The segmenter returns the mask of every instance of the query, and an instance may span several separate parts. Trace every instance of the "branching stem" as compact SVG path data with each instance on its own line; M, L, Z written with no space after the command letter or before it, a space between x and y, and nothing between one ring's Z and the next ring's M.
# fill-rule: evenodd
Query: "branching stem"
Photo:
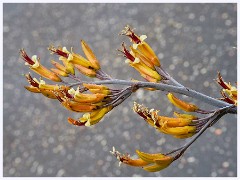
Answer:
M228 103L211 97L191 89L186 87L179 87L172 85L163 84L159 83L145 82L140 81L138 82L134 82L126 80L113 79L111 80L107 80L91 82L79 82L71 84L70 87L73 87L79 85L83 83L96 84L111 84L126 85L130 86L134 85L138 87L139 88L154 88L158 90L165 91L173 92L181 94L194 98L211 105L217 107L221 108L223 107L230 106L232 105ZM229 111L229 113L236 114L237 114L237 109L236 107L232 107Z
M232 105L230 106L226 106L228 107L221 108L214 113L209 119L208 121L201 129L193 138L194 139L192 139L183 146L171 152L171 153L173 152L177 152L175 151L181 150L174 158L174 160L176 160L183 155L186 150L198 139L205 130L212 126L213 123L215 123L224 115L231 109Z

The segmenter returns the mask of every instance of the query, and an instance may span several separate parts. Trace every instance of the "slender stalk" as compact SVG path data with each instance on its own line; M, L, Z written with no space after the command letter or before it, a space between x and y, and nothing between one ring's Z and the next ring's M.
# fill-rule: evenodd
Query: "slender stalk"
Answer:
M157 72L161 74L161 75L167 79L175 85L180 87L184 87L184 86L174 79L168 72L164 70L165 69L161 67L163 66L159 67L156 67Z
M126 80L112 79L113 80L108 80L92 82L84 82L74 83L69 86L71 87L82 84L83 83L102 84L111 84L126 85L130 86L134 85L140 88L146 88L146 87L150 88L154 88L158 90L173 92L181 94L194 98L211 105L222 108L223 107L230 106L232 105L228 103L211 97L196 91L186 87L178 87L171 85L163 84L159 83L145 82L140 81L138 82L134 82ZM237 108L233 106L229 112L230 113L237 114Z
M232 106L229 106L222 108L216 111L213 115L208 121L196 135L193 139L186 144L185 144L183 149L175 156L174 160L176 160L183 155L183 154L188 148L190 146L200 137L203 132L211 126L213 122L217 122L222 116L226 114L231 107ZM178 149L180 149L179 147Z

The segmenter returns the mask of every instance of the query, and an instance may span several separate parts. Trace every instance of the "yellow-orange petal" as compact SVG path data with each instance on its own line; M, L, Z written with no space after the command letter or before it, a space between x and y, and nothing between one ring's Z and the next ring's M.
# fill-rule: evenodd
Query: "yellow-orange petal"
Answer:
M40 92L39 88L32 86L24 86L25 88L26 89L31 92L36 93L40 93Z
M90 48L84 40L81 40L81 43L83 51L87 58L91 63L95 70L96 70L100 69L100 65L96 57Z
M51 68L51 71L60 76L67 77L68 77L68 74L64 71L62 71L58 69Z
M193 112L199 109L196 105L183 101L174 96L172 93L168 93L167 96L170 102L177 107L185 111L189 112Z

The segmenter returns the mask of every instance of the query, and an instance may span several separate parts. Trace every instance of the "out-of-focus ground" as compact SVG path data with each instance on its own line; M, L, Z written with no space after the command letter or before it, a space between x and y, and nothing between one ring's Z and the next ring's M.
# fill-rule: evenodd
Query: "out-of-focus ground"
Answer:
M161 60L162 66L179 81L189 87L214 97L220 97L219 91L220 89L214 81L219 70L226 81L237 82L237 56L235 47L237 42L237 4L232 4L3 4L3 11L3 69L4 84L3 91L3 146L4 176L106 176L171 176L237 176L237 119L235 115L224 116L217 124L201 136L182 157L168 168L160 172L154 173L149 173L138 168L134 168L124 165L118 168L118 162L109 152L113 146L122 153L127 152L134 156L136 148L146 152L167 152L183 144L186 140L177 140L157 132L131 111L133 100L144 104L151 108L160 109L162 114L169 115L176 109L168 102L164 92L151 92L140 90L115 110L106 116L103 121L91 128L71 126L67 121L68 116L76 118L82 116L75 113L68 112L55 101L47 99L38 94L32 94L24 89L24 85L28 84L21 74L30 72L28 68L20 58L18 53L20 48L24 48L29 55L39 55L43 64L50 68L50 59L57 59L55 55L50 55L47 49L49 44L60 45L69 47L73 46L77 52L81 52L79 43L80 39L86 40L93 49L99 59L103 69L113 77L123 79L140 78L136 72L124 63L124 58L117 55L117 50L123 41L129 44L128 38L117 35L127 23L135 27L138 34L144 34L148 36L147 42L151 45ZM214 108L193 99L199 106L207 109Z

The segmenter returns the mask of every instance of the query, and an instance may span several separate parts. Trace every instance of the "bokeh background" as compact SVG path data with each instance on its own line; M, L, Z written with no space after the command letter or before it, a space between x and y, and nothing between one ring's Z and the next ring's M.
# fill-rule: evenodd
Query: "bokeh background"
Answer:
M138 34L144 34L148 36L147 42L151 45L161 60L163 67L180 82L189 87L214 97L220 97L219 91L220 89L214 81L219 70L226 81L237 82L237 56L235 47L237 42L237 4L232 4L3 4L3 75L4 79L3 96L3 146L3 176L89 176L93 177L106 176L154 176L178 177L193 176L237 176L237 124L235 115L224 116L217 124L201 136L182 157L168 168L160 172L154 173L149 173L137 168L133 168L125 165L118 167L118 162L109 152L113 146L122 153L127 152L134 156L136 148L146 152L167 152L183 144L186 140L177 140L163 134L158 133L135 114L131 110L134 101L145 104L151 108L160 109L162 114L169 115L176 109L168 102L164 92L151 92L140 90L115 110L107 115L104 120L91 128L77 127L68 124L67 117L78 118L80 114L68 112L55 101L47 99L38 94L32 94L24 89L24 85L28 84L22 74L30 72L28 68L20 58L18 53L20 48L24 48L29 55L39 55L43 64L50 68L50 59L57 59L55 55L50 55L47 48L50 44L74 47L76 52L80 52L80 39L86 40L93 49L99 59L103 69L113 77L121 79L140 78L136 72L124 63L124 58L117 55L116 49L120 47L122 40L129 44L128 38L117 35L128 24L134 27ZM213 108L203 103L187 98L191 101L206 109Z

